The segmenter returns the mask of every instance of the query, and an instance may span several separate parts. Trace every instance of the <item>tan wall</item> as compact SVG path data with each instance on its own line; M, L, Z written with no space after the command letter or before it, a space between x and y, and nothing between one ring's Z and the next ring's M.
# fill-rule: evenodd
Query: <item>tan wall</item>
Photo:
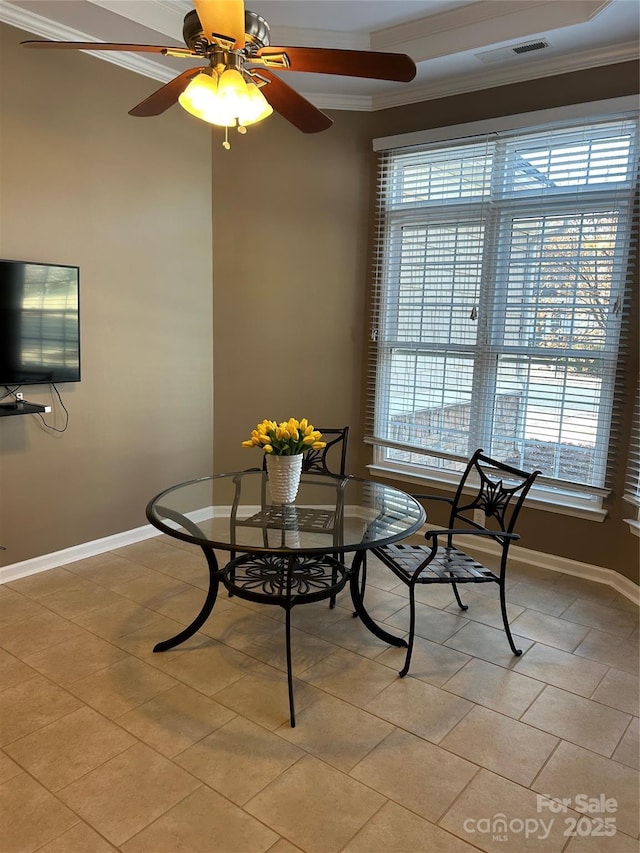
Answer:
M637 71L631 64L369 114L334 112L335 126L323 134L303 135L277 115L240 137L232 132L230 152L221 148L222 131L215 130L211 163L208 130L176 108L157 119L133 120L125 112L158 84L78 53L28 54L15 46L22 34L3 29L1 204L0 255L81 264L84 381L62 388L71 413L71 428L59 437L43 432L34 416L0 420L1 541L10 545L6 564L143 524L145 500L164 486L192 476L260 464L259 454L239 447L253 425L263 418L310 417L318 426L351 424L350 470L364 474L371 450L362 443L371 200L374 183L372 137L637 91ZM621 520L628 508L614 496L604 525L533 510L524 515L522 545L613 569L637 578L637 542ZM215 370L215 395L211 417L211 340ZM211 269L213 273L213 338L211 327ZM213 238L210 232L210 202L213 206Z
M316 426L352 426L355 439L350 444L350 468L357 464L362 417L361 365L366 313L367 245L370 143L367 114L334 112L334 126L323 133L304 135L278 115L248 132L244 139L233 133L230 152L221 148L222 132L216 132L213 149L214 225L214 329L216 470L233 470L262 464L259 451L241 449L240 444L259 420L308 417Z
M370 114L334 112L335 126L323 134L303 136L277 116L252 131L243 139L231 134L232 151L223 151L221 131L215 137L213 152L214 220L214 329L216 470L231 470L261 463L258 451L245 451L238 446L253 425L264 417L308 416L321 425L352 424L349 470L366 476L371 450L362 443L366 374L367 291L370 265L363 248L373 230L375 169L371 138L575 102L589 97L606 98L637 92L636 65L630 64L524 84ZM609 568L638 580L638 542L622 519L630 508L620 500L626 454L623 440L607 521L599 523L538 510L525 511L520 527L523 547ZM629 412L620 413L628 431ZM440 524L445 518L436 512L431 518Z
M623 64L563 75L394 109L373 114L373 137L380 137L549 108L563 105L637 94L639 90L638 62L628 62ZM632 508L622 500L633 397L630 393L616 404L621 425L620 440L616 442L611 496L604 503L609 515L603 523L532 509L524 511L519 526L522 546L615 570L638 583L639 561L638 539L624 521ZM634 389L638 369L638 270L635 266L632 303L629 307L631 342L623 368L627 388ZM443 510L436 505L431 519L438 524L445 521Z
M78 52L26 52L17 42L30 36L10 27L0 27L0 257L80 265L81 282L82 382L58 386L70 415L69 428L62 434L46 431L36 415L0 419L0 543L8 548L0 554L3 566L146 524L144 511L147 500L170 483L209 472L212 464L211 253L210 132L201 123L188 119L176 108L159 119L133 119L126 112L161 84ZM47 386L23 387L26 399L51 404ZM46 420L62 427L63 417L58 406Z

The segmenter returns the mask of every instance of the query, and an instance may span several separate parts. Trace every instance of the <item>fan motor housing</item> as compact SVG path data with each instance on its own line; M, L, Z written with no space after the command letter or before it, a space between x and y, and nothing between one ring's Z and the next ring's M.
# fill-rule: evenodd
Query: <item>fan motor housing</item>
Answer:
M245 9L245 45L253 52L269 45L270 41L270 27L266 20L256 13ZM184 19L183 28L183 38L187 47L200 55L206 55L210 43L204 34L203 29L195 9L187 13Z

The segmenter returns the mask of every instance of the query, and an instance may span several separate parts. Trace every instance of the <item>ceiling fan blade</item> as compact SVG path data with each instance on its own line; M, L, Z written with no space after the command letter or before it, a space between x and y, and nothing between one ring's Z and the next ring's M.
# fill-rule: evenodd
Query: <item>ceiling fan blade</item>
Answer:
M260 90L273 109L304 133L314 133L328 129L333 123L332 119L318 109L296 91L266 69L260 69L259 76L270 81L264 86Z
M225 36L234 41L236 48L244 48L245 42L245 15L244 0L194 0L194 5L206 39L211 40L211 35Z
M404 54L326 48L302 47L278 47L271 46L260 49L256 54L258 58L268 59L271 54L276 56L285 53L289 61L289 70L316 73L323 73L404 82L410 82L416 75L416 66L412 59Z
M150 45L128 44L93 42L60 42L35 40L21 42L21 46L28 48L67 49L90 50L133 51L138 52L161 53L168 51L174 50L175 48Z
M129 115L137 117L146 117L159 115L175 104L179 96L186 88L191 79L199 73L206 70L205 66L186 70L153 93L129 111Z

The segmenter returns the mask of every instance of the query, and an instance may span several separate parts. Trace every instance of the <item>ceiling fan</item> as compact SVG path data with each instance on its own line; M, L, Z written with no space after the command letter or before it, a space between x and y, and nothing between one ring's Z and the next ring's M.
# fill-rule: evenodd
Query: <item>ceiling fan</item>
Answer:
M160 115L178 101L184 109L201 119L225 127L224 148L230 148L225 129L235 127L243 134L247 126L262 120L275 110L302 132L313 133L325 130L332 125L332 120L270 70L322 73L404 82L412 81L417 71L412 59L404 54L324 48L270 46L270 28L265 18L244 8L244 0L194 0L195 8L184 17L183 36L187 48L99 42L61 42L34 40L22 42L25 48L44 48L146 52L181 58L198 58L209 63L184 71L130 110L129 115L140 117Z

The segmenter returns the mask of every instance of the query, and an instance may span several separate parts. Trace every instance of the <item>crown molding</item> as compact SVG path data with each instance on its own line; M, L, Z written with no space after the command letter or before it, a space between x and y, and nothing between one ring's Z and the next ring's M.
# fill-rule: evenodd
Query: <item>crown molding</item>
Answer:
M0 2L0 21L37 36L54 40L65 40L81 41L93 40L84 33L59 24L42 16L6 2Z
M317 47L338 49L371 50L372 46L370 35L361 33L353 33L331 30L310 30L302 28L275 26L271 28L271 43L278 46L290 46Z
M182 45L181 36L185 14L193 8L193 4L188 0L178 3L171 0L157 0L152 4L141 2L127 2L126 15L123 17L123 5L122 0L86 0L86 2L141 25L167 36L174 40L179 39Z
M612 48L596 49L573 54L569 56L543 60L529 56L526 63L514 67L495 69L481 73L486 66L474 72L420 86L413 86L409 89L379 95L372 97L372 107L374 111L488 89L537 79L625 62L639 60L640 53L637 42L629 42Z
M587 22L609 5L610 0L574 0L570 4L553 0L481 0L466 6L424 17L419 20L375 31L371 35L371 47L375 50L398 50L407 53L417 62L480 48L500 42L529 37L547 31Z
M0 21L32 34L49 40L60 41L95 41L84 33L8 3L2 2L0 6ZM128 52L100 51L87 50L82 52L99 59L166 84L176 75L175 70L143 55Z
M309 101L320 110L337 110L367 112L372 112L375 108L373 102L373 97L368 95L340 95L328 93L312 93L312 94L300 93Z
M51 19L0 0L0 22L10 25L39 37L56 41L72 41L95 42L98 46L101 42L87 33L57 22ZM99 54L100 58L109 61L108 57L104 54ZM184 42L179 44L184 47Z
M392 92L371 96L357 96L322 93L300 93L320 109L363 111L375 111L541 78L638 59L640 53L636 41L610 48L596 49L550 59L528 55L516 57L510 67L491 68L483 64L472 72L422 85L415 83ZM66 41L92 41L86 34L6 2L0 2L0 21L46 39ZM165 84L177 74L174 69L144 55L126 52L86 51L90 55ZM300 42L296 34L303 32L292 28L280 28L276 33L289 35L294 44ZM488 0L466 8L494 6L493 0ZM593 7L600 4L576 0L576 5ZM548 2L524 4L529 8L542 5L547 6ZM324 36L334 31L322 31L324 35L319 39L327 46Z

